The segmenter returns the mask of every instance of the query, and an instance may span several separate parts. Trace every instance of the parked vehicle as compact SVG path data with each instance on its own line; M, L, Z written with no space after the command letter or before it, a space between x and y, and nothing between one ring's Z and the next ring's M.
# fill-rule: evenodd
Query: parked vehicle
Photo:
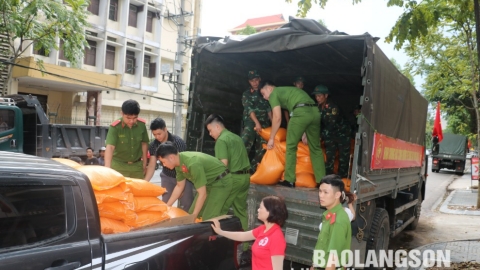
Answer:
M48 269L52 270L89 269L122 269L139 270L148 269L171 270L192 270L196 269L217 270L235 269L235 262L238 244L226 238L216 236L209 223L193 223L193 216L183 217L153 226L125 233L106 235L101 234L98 210L91 184L87 176L80 172L50 159L17 153L0 151L0 269ZM237 217L220 220L222 228L233 231L242 229Z
M452 134L446 133L448 134L443 134L443 139L438 145L435 149L432 154L432 172L438 172L442 169L454 170L456 174L463 175L464 173L468 150L468 139L465 135Z
M186 135L187 150L214 153L214 142L205 130L204 121L211 113L218 113L225 119L227 128L233 132L240 134L243 108L241 101L242 93L248 88L247 72L256 68L263 80L271 79L279 86L291 86L295 76L304 76L307 81L304 89L310 93L318 83L326 85L331 92L330 96L353 125L356 125L350 190L357 193L358 199L356 207L357 217L352 223L352 250L361 250L360 262L364 262L366 250L377 251L388 249L389 239L405 229L414 229L418 223L422 201L425 196L426 171L427 165L424 143L428 103L404 75L400 73L375 43L377 39L368 34L352 36L337 32L333 33L313 20L291 19L289 23L279 29L255 34L250 36L220 39L200 37L193 53ZM322 214L316 189L298 188L293 189L280 186L268 186L251 184L248 200L251 229L256 223L255 212L262 198L268 195L277 195L285 198L289 213L289 217L283 229L287 240L286 260L311 266L312 253L319 232L318 228ZM355 119L352 111L361 104L361 116Z
M50 124L47 116L41 105L35 96L29 95L11 95L0 97L0 121L4 121L0 127L0 150L23 153L49 158L56 157L86 156L86 150L89 146L97 153L105 143L106 135L108 131L108 126L94 126L80 125L58 124Z

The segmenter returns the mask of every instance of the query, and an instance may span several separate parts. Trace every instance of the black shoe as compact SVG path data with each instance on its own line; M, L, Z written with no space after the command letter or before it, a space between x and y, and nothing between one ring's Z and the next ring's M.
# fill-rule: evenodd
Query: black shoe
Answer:
M295 188L295 184L290 182L286 180L278 182L278 184L283 186L291 188Z
M320 183L316 183L316 188L318 189L320 187Z

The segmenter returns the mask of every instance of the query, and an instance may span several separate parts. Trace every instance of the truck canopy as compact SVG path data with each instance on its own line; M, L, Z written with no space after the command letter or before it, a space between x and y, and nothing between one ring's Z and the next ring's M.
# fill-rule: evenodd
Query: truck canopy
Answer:
M378 132L394 138L424 146L424 137L428 103L403 74L401 74L375 43L376 39L367 33L363 35L349 35L339 32L332 32L313 20L290 18L290 22L278 29L247 36L230 36L223 39L207 37L199 37L193 55L186 139L188 149L213 153L214 141L205 132L203 122L210 113L218 113L224 117L227 128L236 133L240 133L243 108L241 101L242 94L248 87L247 71L257 69L263 80L270 79L280 86L291 86L295 77L302 76L307 80L304 89L310 93L318 83L325 85L330 89L330 98L341 108L342 113L354 124L355 120L352 112L358 105L364 105L361 110L364 118L359 121L365 143L362 143L362 153L368 153L363 157L370 157L373 143L373 132ZM370 158L361 158L362 168L369 170Z
M468 140L467 136L454 134L446 133L447 134L443 134L443 139L439 144L439 155L456 155L465 157L467 153L468 147Z

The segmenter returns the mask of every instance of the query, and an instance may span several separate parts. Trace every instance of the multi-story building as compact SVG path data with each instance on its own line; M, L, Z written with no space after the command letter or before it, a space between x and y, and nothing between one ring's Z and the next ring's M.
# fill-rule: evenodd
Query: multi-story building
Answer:
M243 24L237 26L230 30L229 31L232 35L236 35L239 31L243 30L248 26L255 28L257 32L262 32L270 30L274 30L279 28L285 24L287 23L282 14L276 14L276 15L254 18L247 19Z
M168 72L173 70L177 49L177 25L180 12L180 1L165 0L92 0L88 9L90 26L85 30L86 38L90 48L85 48L84 57L78 68L72 68L62 51L52 50L47 56L44 50L35 51L32 47L18 63L32 68L15 67L12 73L13 83L9 93L22 93L36 95L51 117L51 122L62 123L108 125L120 116L122 102L130 98L139 101L141 108L140 116L149 122L157 117L165 118L168 129L173 130L174 86L162 79L161 70ZM186 101L190 67L190 55L187 50L182 63L183 96ZM192 16L185 16L185 37L194 36L194 29L200 28L196 19ZM187 1L183 14L201 13L197 8L195 12L195 1ZM37 59L44 60L45 74L35 69ZM60 49L64 44L58 44Z

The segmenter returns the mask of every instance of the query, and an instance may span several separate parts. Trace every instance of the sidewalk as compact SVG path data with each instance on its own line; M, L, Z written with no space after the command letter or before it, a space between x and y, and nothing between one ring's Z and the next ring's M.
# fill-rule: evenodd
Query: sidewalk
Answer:
M478 181L471 181L470 169L468 168L463 176L455 176L456 178L447 188L447 192L450 192L447 198L442 203L439 210L443 213L458 215L467 215L480 216L480 209L476 208L478 189L471 189L471 185L478 186ZM473 239L467 240L434 243L415 248L423 254L426 252L431 252L437 254L437 251L450 251L450 263L456 263L467 262L480 263L480 239ZM424 270L429 268L421 266L422 267L401 267L395 269L397 270ZM437 269L454 269L449 267L443 267ZM459 268L463 270L468 268ZM453 218L458 218L454 216Z

